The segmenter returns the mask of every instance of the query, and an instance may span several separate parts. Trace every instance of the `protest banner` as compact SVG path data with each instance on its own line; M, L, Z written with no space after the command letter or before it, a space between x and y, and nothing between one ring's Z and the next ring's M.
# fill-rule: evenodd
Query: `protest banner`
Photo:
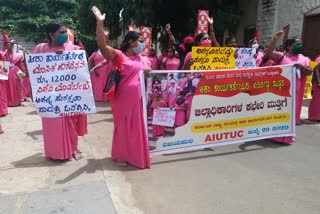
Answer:
M198 10L198 21L196 34L203 33L208 33L208 25L207 16L209 15L209 11L207 10Z
M187 81L189 83L183 88L177 88L176 95L174 99L176 112L174 128L166 127L161 136L153 136L150 121L150 116L146 119L149 132L149 144L152 149L150 152L151 156L199 149L271 138L276 137L291 136L295 135L295 90L293 86L295 85L295 76L291 66L281 66L277 67L272 67L226 70L208 71L202 72L189 70L190 74L185 71L176 71L182 77L176 81L179 86L181 82ZM192 73L200 79L197 86L191 85L190 73ZM154 77L161 75L164 71L152 71L147 76ZM170 102L170 96L167 101Z
M237 69L252 68L256 67L256 60L255 56L256 52L256 49L252 48L235 48L236 56L237 56L236 61L236 67Z
M144 37L145 45L143 52L147 57L149 55L149 53L151 46L152 30L152 28L151 27L141 26L140 29L140 31L143 37Z
M168 108L155 108L153 112L153 117L152 124L155 125L165 126L169 127L173 127L175 121L175 117L176 111L172 109Z
M235 68L235 49L230 47L192 47L192 58L194 63L191 67L192 70L214 70L231 69Z
M0 61L0 80L8 80L9 68L9 64L11 64L7 61Z
M64 116L69 116L73 115L94 113L96 111L88 68L85 51L65 51L63 54L49 53L34 54L26 55L26 61L31 83L34 103L37 109L38 114L42 117L54 118Z

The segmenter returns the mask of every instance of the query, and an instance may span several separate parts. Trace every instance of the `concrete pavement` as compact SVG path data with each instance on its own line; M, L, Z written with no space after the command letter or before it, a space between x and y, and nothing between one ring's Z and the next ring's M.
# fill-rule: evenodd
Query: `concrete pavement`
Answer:
M249 213L258 214L270 213L289 214L301 213L316 214L320 213L320 185L318 181L320 177L319 157L320 147L320 125L304 120L302 125L297 127L297 139L295 143L289 146L268 141L260 141L220 147L198 151L154 157L151 169L139 170L133 167L119 168L110 158L112 131L112 116L110 108L107 104L97 103L97 114L89 115L89 135L80 138L80 150L85 153L85 158L79 161L58 162L45 159L43 153L43 145L40 119L31 103L25 103L23 107L10 108L8 117L1 118L5 133L0 136L0 213L10 214L35 213L122 213L145 213L149 214L176 213L211 213L224 214L231 213ZM302 116L306 117L306 107L304 107Z
M32 103L24 102L24 106L12 108L9 108L9 115L1 119L5 133L0 136L0 214L45 213L65 213L69 214L78 213L134 213L143 213L134 208L130 190L126 184L124 176L122 171L127 169L118 168L113 160L110 159L110 145L112 137L112 116L110 108L104 103L97 103L98 110L97 114L91 115L88 121L90 135L80 138L79 147L85 157L79 161L74 160L70 161L56 161L48 160L44 157L43 150L43 144L41 126L41 121L34 108ZM120 193L119 186L124 187L124 191Z

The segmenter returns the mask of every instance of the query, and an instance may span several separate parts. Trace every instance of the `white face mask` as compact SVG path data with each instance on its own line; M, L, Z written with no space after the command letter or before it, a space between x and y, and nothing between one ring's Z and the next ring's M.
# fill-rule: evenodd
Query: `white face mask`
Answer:
M145 45L145 43L143 42L138 42L138 46L134 48L133 49L134 53L137 55L143 52Z
M252 48L257 49L259 48L259 45L260 44L256 43L252 45Z

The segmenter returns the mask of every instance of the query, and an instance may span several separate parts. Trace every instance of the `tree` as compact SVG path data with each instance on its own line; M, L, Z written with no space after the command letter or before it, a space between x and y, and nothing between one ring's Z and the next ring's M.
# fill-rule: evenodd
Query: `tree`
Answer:
M153 28L153 40L156 41L159 32L161 35L161 40L162 44L167 44L168 38L164 30L164 26L168 23L172 25L173 32L176 38L181 41L187 35L194 35L197 19L197 13L198 9L208 9L215 20L215 33L221 45L224 31L228 30L231 34L234 33L239 23L241 12L239 9L238 0L132 0L2 0L0 3L0 29L7 31L9 35L20 35L24 36L29 40L37 43L44 41L45 26L49 23L55 21L63 23L68 27L75 30L75 34L76 40L81 38L89 54L96 48L95 35L95 19L90 9L93 5L97 5L102 11L106 13L106 25L109 29L111 39L115 39L120 35L127 30L127 26L132 24L148 26Z
M74 0L58 0L54 1L50 0L5 0L0 2L0 29L7 31L9 35L20 35L26 37L27 41L40 42L44 40L45 30L45 26L51 22L58 22L62 23L66 25L72 29L78 29L77 14L77 2Z

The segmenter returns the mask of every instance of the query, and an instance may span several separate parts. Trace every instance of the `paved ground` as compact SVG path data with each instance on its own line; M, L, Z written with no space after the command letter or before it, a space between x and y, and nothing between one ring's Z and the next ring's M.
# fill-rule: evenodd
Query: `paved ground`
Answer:
M112 132L112 117L110 109L106 104L98 103L98 113L89 117L89 135L80 139L80 149L87 155L82 161L55 162L44 159L40 118L36 114L35 110L29 102L22 107L10 108L10 114L1 120L6 133L0 136L0 214L35 213L43 214L50 213L98 213L145 213L149 214L176 213L215 213L220 214L243 213L262 214L266 213L293 214L297 213L320 214L320 170L319 166L320 158L320 124L310 124L304 120L302 125L297 127L297 140L293 145L287 146L266 141L253 142L244 144L219 147L198 151L156 157L152 159L153 164L151 169L139 170L133 167L119 168L110 158L110 152ZM302 115L306 117L306 107Z

